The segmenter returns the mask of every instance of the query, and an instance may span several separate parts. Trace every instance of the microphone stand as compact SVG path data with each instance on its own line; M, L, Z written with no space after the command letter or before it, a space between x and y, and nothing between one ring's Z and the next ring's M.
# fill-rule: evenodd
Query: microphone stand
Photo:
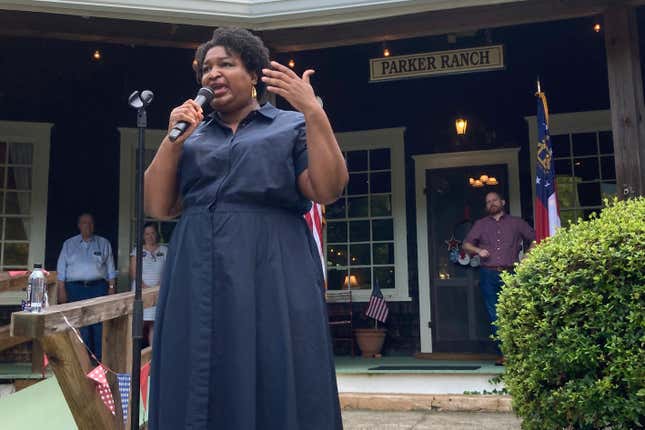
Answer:
M152 102L154 96L152 92L147 90L133 92L128 99L129 105L137 110L137 120L138 136L135 202L136 220L135 236L136 240L136 262L135 295L133 305L132 328L132 366L130 402L130 412L131 430L139 430L139 422L140 390L141 349L143 336L143 317L142 284L143 229L144 219L143 209L144 185L145 134L147 123L146 107Z

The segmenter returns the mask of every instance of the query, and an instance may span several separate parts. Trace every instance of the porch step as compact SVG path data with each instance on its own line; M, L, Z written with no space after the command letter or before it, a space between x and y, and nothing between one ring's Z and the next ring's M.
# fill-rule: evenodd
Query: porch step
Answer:
M511 397L507 395L455 395L419 394L415 395L407 394L341 393L339 397L342 410L401 411L435 411L458 412L501 412L506 413L512 411Z
M497 393L503 389L503 385L495 380L505 370L500 366L496 366L490 361L420 360L410 357L384 357L376 359L356 357L336 357L336 373L339 393L383 394L428 395L462 395L470 393Z

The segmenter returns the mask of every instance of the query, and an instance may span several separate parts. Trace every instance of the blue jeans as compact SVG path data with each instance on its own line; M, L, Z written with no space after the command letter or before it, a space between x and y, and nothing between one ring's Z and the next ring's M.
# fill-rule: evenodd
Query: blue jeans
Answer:
M73 302L103 296L107 294L108 290L108 285L105 280L94 285L87 286L80 282L65 282L65 286L68 298L68 302ZM101 360L102 350L102 323L98 323L80 328L81 337L86 345L94 354L98 360Z
M496 307L500 291L503 284L500 276L501 272L491 269L480 267L480 279L479 284L490 323L491 329L493 335L497 335L497 327L493 324L497 319ZM499 341L495 341L497 350L501 352L499 348Z

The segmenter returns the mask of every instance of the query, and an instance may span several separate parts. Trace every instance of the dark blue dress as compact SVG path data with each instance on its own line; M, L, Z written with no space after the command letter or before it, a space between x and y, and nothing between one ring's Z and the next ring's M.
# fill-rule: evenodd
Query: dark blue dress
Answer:
M323 290L323 275L313 238L302 216L310 204L298 191L296 177L308 166L304 117L301 113L279 110L268 103L241 122L235 135L213 115L207 118L185 142L179 168L179 180L184 210L170 243L157 309L151 378L149 429L294 430L332 430L342 428L332 353L327 322Z

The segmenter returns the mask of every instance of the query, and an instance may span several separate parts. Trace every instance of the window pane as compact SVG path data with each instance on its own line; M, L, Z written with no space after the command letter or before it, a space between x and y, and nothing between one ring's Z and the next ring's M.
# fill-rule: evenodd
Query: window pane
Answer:
M599 133L599 138L600 154L614 154L612 131L603 131Z
M28 263L29 244L25 243L5 243L4 247L3 266L22 266L26 267Z
M561 221L561 225L565 227L569 225L570 223L574 223L578 220L577 219L576 211L572 210L567 210L569 211L561 211L560 215Z
M171 241L173 231L177 224L176 222L162 222L161 221L159 230L161 237L160 241L163 243L167 243Z
M153 159L156 153L156 149L146 149L145 152L144 161L144 165L146 169L149 166ZM136 164L136 151L134 157L133 155L133 160L134 160Z
M557 194L559 205L561 209L574 208L580 206L579 202L577 185L580 181L580 179L575 177L557 175Z
M377 243L373 245L373 264L394 264L394 243Z
M10 143L8 153L9 157L8 162L9 164L28 165L32 165L33 153L33 144L29 143Z
M370 173L370 193L387 193L391 192L391 176L390 172L379 172L375 173Z
M594 157L595 158L583 158L574 159L574 170L575 176L580 178L583 180L589 180L598 179L600 176L598 159Z
M381 195L377 196L371 196L371 217L384 216L391 216L392 212L391 205L391 195Z
M350 265L355 266L371 265L370 250L370 244L361 244L359 245L350 245Z
M345 198L341 198L332 204L325 207L326 213L326 218L329 219L342 218L346 218L346 214L345 210L346 206Z
M368 197L360 197L358 198L348 198L348 218L368 217Z
M350 280L351 276L355 276L357 284L357 289L371 289L371 268L354 268L350 270Z
M598 213L599 215L600 209L588 209L583 211L583 218L586 219L590 219L592 214L596 214L597 217Z
M0 213L4 213L5 194L5 193L0 191Z
M601 190L601 198L603 199L607 198L611 198L617 195L616 184L615 182L604 182L600 184Z
M602 179L615 179L616 177L615 165L615 161L614 157L600 157L601 167Z
M333 269L328 269L327 274L328 275L327 280L327 284L328 290L340 290L343 288L343 284L344 280L347 275L347 269L339 269L341 270Z
M572 172L571 163L570 159L564 159L560 160L555 160L555 171L557 175L572 176Z
M7 214L30 214L30 203L31 193L27 192L7 192L6 195L6 210L5 210Z
M30 221L26 218L6 218L5 225L5 234L4 236L5 240L29 240L30 236Z
M386 219L382 220L372 220L373 236L373 241L389 241L393 240L393 224L392 219Z
M5 168L4 167L0 167L0 188L6 188L5 172Z
M31 182L32 175L31 168L27 167L18 167L8 166L8 171L6 189L31 190L32 185Z
M340 266L344 267L348 265L347 262L347 245L338 244L328 246L327 251L327 265L332 267L336 266Z
M599 206L601 202L600 183L596 182L591 183L583 183L578 185L579 197L581 206Z
M368 171L367 151L363 150L364 151L351 151L347 152L347 159L348 169L350 172L361 171Z
M366 173L359 174L350 174L349 181L347 189L347 194L350 195L364 194L368 194L368 177Z
M573 152L574 156L590 155L594 155L598 153L597 144L597 138L596 133L582 133L578 134L572 134Z
M343 242L347 242L347 222L327 222L327 243Z
M379 288L384 289L395 288L395 276L394 267L378 267L374 269L374 275L375 279L377 279L379 284Z
M0 144L0 163L5 164L6 164L7 158L7 142L1 141Z
M390 148L382 148L384 149L370 150L370 170L389 170L391 165L390 158Z
M571 156L570 147L569 134L564 135L554 135L550 137L551 139L553 153L553 157L557 158Z
M370 239L370 226L369 221L354 221L350 222L350 242L368 242Z

